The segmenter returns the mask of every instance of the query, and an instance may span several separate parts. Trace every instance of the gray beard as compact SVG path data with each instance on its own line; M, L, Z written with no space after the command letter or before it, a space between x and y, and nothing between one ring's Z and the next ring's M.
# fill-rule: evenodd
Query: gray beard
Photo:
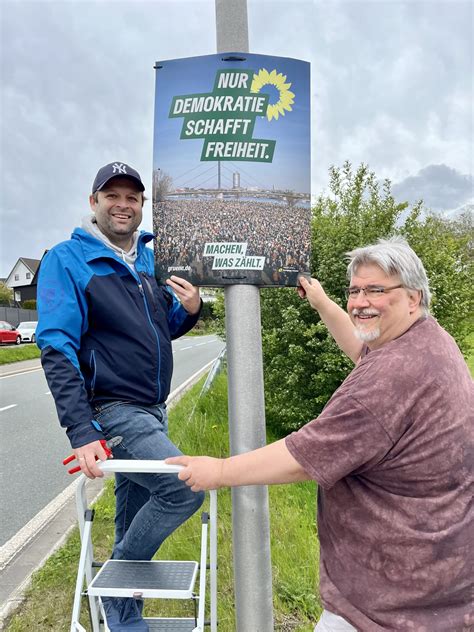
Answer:
M375 341L380 335L380 328L378 327L370 331L365 331L355 326L354 332L355 336L360 340L367 343Z

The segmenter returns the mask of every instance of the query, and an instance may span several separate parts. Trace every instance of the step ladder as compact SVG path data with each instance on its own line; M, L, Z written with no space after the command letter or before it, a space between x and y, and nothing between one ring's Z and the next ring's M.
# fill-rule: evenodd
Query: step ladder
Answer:
M204 632L204 626L209 624L211 632L217 632L217 491L210 491L210 511L202 513L201 528L201 548L199 561L145 561L109 560L95 573L97 565L94 560L91 536L94 511L88 507L85 489L86 477L81 474L76 491L76 502L81 542L81 549L74 598L70 632L88 632L79 621L83 596L88 598L92 632L109 632L100 598L104 596L171 599L192 599L197 605L194 617L180 618L145 618L151 632ZM98 464L104 472L139 473L178 473L183 466L168 465L159 460L123 460L113 459ZM209 617L206 621L207 570L209 570ZM194 590L199 576L199 592Z

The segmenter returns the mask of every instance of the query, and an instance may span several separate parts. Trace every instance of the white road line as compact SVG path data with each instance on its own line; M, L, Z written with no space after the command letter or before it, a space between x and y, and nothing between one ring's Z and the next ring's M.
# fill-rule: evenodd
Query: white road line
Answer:
M10 405L0 408L0 412L13 408L17 406L17 404L13 404L11 405Z
M41 365L40 367L31 368L27 369L17 370L2 376L0 376L0 379L4 379L21 375L27 374L33 372L42 370L42 369Z
M193 346L185 346L187 347L183 347L180 349L178 350L185 350L193 348Z
M46 395L51 395L51 392L49 391L44 394Z
M197 346L202 346L208 344L208 342L202 342L204 343L199 343L195 345Z

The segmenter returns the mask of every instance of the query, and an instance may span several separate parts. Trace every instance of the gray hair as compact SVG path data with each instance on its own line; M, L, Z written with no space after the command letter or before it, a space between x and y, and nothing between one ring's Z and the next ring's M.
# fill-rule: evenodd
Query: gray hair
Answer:
M381 268L387 276L398 275L402 284L405 288L421 292L421 300L420 307L425 314L429 314L429 306L431 298L431 293L429 289L429 282L422 262L404 238L396 236L388 239L379 239L377 243L352 250L346 254L349 260L347 271L349 280L361 265L374 264Z

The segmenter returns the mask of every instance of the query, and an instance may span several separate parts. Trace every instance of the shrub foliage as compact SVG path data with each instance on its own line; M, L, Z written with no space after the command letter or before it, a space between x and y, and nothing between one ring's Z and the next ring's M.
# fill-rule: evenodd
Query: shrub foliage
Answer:
M466 336L472 328L473 299L471 290L473 273L472 245L473 241L472 217L453 222L424 213L421 201L411 208L404 202L397 202L392 195L390 180L380 184L375 175L363 163L355 172L348 161L341 168L331 167L330 172L330 193L326 196L320 196L313 210L311 272L322 283L328 295L345 307L343 288L347 284L345 252L396 234L402 234L421 258L426 268L433 294L432 313L441 325L451 333L462 349L466 352ZM298 297L294 289L269 289L262 290L262 336L264 363L266 414L267 422L278 435L287 434L318 415L332 394L352 368L352 362L342 354L315 312Z
M22 302L22 307L25 309L36 310L37 308L37 301L34 299L29 299Z

